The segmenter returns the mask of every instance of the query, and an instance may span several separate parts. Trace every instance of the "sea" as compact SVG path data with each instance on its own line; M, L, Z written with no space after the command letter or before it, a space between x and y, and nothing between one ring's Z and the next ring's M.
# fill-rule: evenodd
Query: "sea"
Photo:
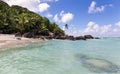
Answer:
M79 40L74 41L68 40L51 40L33 43L31 43L15 46L8 48L0 49L0 74L120 74L120 38L102 38L100 39Z

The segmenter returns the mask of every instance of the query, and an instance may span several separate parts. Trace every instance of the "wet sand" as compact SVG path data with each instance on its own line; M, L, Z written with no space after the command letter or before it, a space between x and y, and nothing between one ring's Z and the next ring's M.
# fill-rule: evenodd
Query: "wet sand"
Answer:
M18 45L27 43L36 42L45 41L42 39L35 39L31 38L17 37L13 36L15 35L4 34L0 34L0 48L5 48L12 47Z

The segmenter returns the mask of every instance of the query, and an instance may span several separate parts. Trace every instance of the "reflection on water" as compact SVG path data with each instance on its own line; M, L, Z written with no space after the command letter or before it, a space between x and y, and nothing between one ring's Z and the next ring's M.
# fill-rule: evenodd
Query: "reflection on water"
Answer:
M80 54L78 55L77 53L78 57L79 55L80 61L82 64L82 66L88 69L93 72L102 73L102 72L111 73L117 73L120 69L117 65L107 60L103 59L96 58L90 57Z

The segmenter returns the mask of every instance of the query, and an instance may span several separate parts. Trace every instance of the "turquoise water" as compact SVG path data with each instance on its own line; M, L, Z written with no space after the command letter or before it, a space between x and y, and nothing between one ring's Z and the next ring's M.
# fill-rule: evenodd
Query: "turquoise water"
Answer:
M33 43L20 46L7 49L4 49L0 51L0 74L120 74L120 69L119 71L120 65L120 39L118 38L110 38L106 39L98 39L83 41L78 41L60 40L53 40L45 41L38 43ZM92 63L91 61L92 59ZM112 66L109 66L110 65Z

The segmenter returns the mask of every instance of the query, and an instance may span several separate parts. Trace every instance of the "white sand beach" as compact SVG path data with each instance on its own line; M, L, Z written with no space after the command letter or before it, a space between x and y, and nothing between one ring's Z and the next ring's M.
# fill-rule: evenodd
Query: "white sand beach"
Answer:
M15 46L21 44L35 42L39 42L44 40L42 39L37 39L29 38L19 37L15 37L15 35L4 34L0 34L0 48L5 48Z

